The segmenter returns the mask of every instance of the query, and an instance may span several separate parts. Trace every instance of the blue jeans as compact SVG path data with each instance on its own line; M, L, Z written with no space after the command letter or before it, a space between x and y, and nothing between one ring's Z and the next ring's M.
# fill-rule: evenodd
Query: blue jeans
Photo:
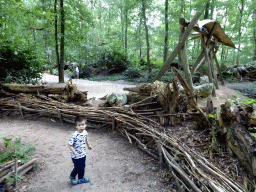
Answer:
M76 177L76 175L78 175L78 179L83 179L85 171L85 169L86 155L85 157L77 159L73 159L72 157L72 160L74 164L74 168L71 173L70 176L73 179L77 178Z

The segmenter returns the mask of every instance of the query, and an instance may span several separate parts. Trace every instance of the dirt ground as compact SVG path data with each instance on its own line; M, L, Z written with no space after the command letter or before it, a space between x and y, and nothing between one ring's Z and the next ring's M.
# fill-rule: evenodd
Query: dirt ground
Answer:
M14 135L19 137L24 141L30 144L36 148L35 156L38 162L38 168L33 172L26 176L26 178L18 184L20 191L42 192L43 191L51 192L59 191L63 192L74 191L103 192L107 191L112 192L145 191L170 191L164 183L164 171L159 170L159 166L154 160L131 144L117 133L109 132L105 130L88 130L89 139L92 149L87 152L87 163L85 176L90 178L92 182L75 186L71 186L68 178L73 166L70 156L70 152L67 146L68 139L75 130L74 126L70 124L62 124L52 119L46 119L30 120L15 118L4 118L0 120L0 136Z
M87 158L86 177L90 177L91 181L90 183L73 186L70 185L68 178L73 166L70 156L70 152L67 146L68 139L75 130L74 125L65 123L61 124L58 120L49 118L26 118L22 119L19 117L2 117L0 120L0 136L14 135L19 137L36 148L35 156L38 160L38 169L27 175L25 179L18 184L20 191L29 191L34 192L49 191L69 192L67 191L110 192L130 192L171 191L175 191L172 187L172 183L166 181L165 175L168 170L159 168L159 164L145 153L136 148L136 146L131 144L117 132L111 132L104 130L88 129L90 143L93 149L87 152ZM123 87L131 87L136 85L121 81L117 82L92 82L84 80L76 80L72 82L76 84L81 91L89 91L89 98L99 98L116 91L123 92ZM217 92L217 97L213 98L213 102L215 106L219 103L225 102L226 98L230 98L237 97L243 99L247 99L240 93L224 86L220 86L220 88ZM65 86L65 84L57 84L58 79L57 76L46 75L42 80L52 86ZM206 100L199 100L199 106L206 106Z

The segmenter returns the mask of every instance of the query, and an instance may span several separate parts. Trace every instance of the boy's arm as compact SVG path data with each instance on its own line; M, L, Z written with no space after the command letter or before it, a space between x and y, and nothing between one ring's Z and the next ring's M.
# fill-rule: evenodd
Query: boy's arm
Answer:
M86 140L86 144L88 149L91 150L92 149L89 144L88 141L89 140Z
M74 153L75 157L78 157L78 155L76 151L75 150L72 145L68 144L68 148Z

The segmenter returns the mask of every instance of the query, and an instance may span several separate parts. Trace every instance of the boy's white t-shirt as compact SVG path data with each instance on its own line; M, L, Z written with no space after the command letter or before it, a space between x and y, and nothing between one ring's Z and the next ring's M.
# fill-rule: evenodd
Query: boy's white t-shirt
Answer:
M85 129L82 133L80 133L77 131L74 132L69 140L69 145L72 145L74 149L78 154L78 158L77 156L76 158L73 152L71 152L71 158L75 159L84 158L82 157L86 156L86 141L88 138L88 133Z

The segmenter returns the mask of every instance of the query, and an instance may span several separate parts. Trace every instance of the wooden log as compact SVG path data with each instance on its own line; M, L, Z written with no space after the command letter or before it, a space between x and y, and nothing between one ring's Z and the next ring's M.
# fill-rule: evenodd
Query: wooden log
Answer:
M18 172L18 170L17 172L18 168L18 161L16 157L15 160L15 173L17 176ZM17 180L15 179L14 186L16 189L17 185Z
M231 102L227 102L219 107L218 111L217 119L219 123L219 128L215 132L215 136L219 132L222 137L217 139L222 139L223 143L223 137L225 138L225 142L227 147L237 156L240 161L244 166L249 174L254 177L256 176L256 139L250 135L247 129L249 119L250 119L249 115L244 108L238 105L232 106Z
M1 171L0 174L0 178L6 175L9 171L8 169Z
M199 18L201 14L200 12L197 12L190 23L189 24L186 30L181 38L181 39L170 56L165 62L160 70L160 71L156 77L155 77L154 81L159 80L160 78L164 73L170 66L170 65L175 58L182 47L187 39L189 35L195 24Z
M112 115L112 131L115 131L116 129L116 122L115 115Z
M186 47L186 42L185 40L184 44L181 49L181 59L184 71L186 81L188 84L192 92L193 92L193 83L191 73L189 67L187 56ZM181 24L180 31L181 37L185 32L185 28ZM182 14L181 17L184 17Z
M216 89L220 89L219 88L217 80L217 75L214 65L212 61L211 52L209 52L210 63L212 74L213 72L213 78L214 76L213 81L216 88Z
M209 79L209 82L213 83L213 75L212 70L211 63L208 53L204 40L204 38L202 38L202 42L203 46L204 55L206 59L208 66L207 71ZM212 93L212 94L215 98L216 96L215 88Z
M9 168L14 165L15 161L13 160L11 161L10 161L2 165L1 166L0 172L4 171L4 170Z
M21 166L17 169L17 172L19 172L26 168L32 164L36 162L36 159L33 159L31 160L25 164ZM0 183L2 183L6 177L8 177L14 174L14 172L9 172L9 173L1 178L0 179Z
M179 24L185 27L189 27L187 26L191 23L189 21L185 19L183 14L182 14L179 20ZM194 25L192 29L197 32L200 32L200 28L196 25Z
M194 96L186 82L180 74L177 69L174 68L174 72L175 72L177 77L179 81L183 87L185 91L187 98L187 99L190 109L191 112L197 111L199 113L195 115L192 114L194 119L195 119L196 125L194 128L202 129L202 128L204 129L208 127L209 127L210 123L207 116L205 114L198 106L195 100L195 96Z
M32 93L37 94L37 93L54 94L62 94L64 90L64 88L60 87L49 87L41 85L29 85L13 84L7 83L9 84L3 84L2 86L4 91L10 92L13 93Z
M173 163L170 160L167 156L166 153L167 151L162 147L164 146L161 146L163 153L164 156L168 164L176 171L177 171L192 189L197 192L202 192L195 184L188 176L187 174L186 176L186 173Z
M202 51L194 64L192 70L191 68L191 73L192 75L196 73L200 67L204 64L205 59L204 55L204 51ZM213 50L214 46L212 45L210 45L209 51Z
M29 166L23 170L18 173L19 176L23 176L25 174L33 168L33 165L32 165L30 166ZM8 183L6 186L7 190L8 189L11 187L12 183Z
M213 59L215 60L217 68L221 83L223 84L221 85L224 85L224 81L223 78L219 64L219 63L216 56L216 51L213 51L212 49Z

